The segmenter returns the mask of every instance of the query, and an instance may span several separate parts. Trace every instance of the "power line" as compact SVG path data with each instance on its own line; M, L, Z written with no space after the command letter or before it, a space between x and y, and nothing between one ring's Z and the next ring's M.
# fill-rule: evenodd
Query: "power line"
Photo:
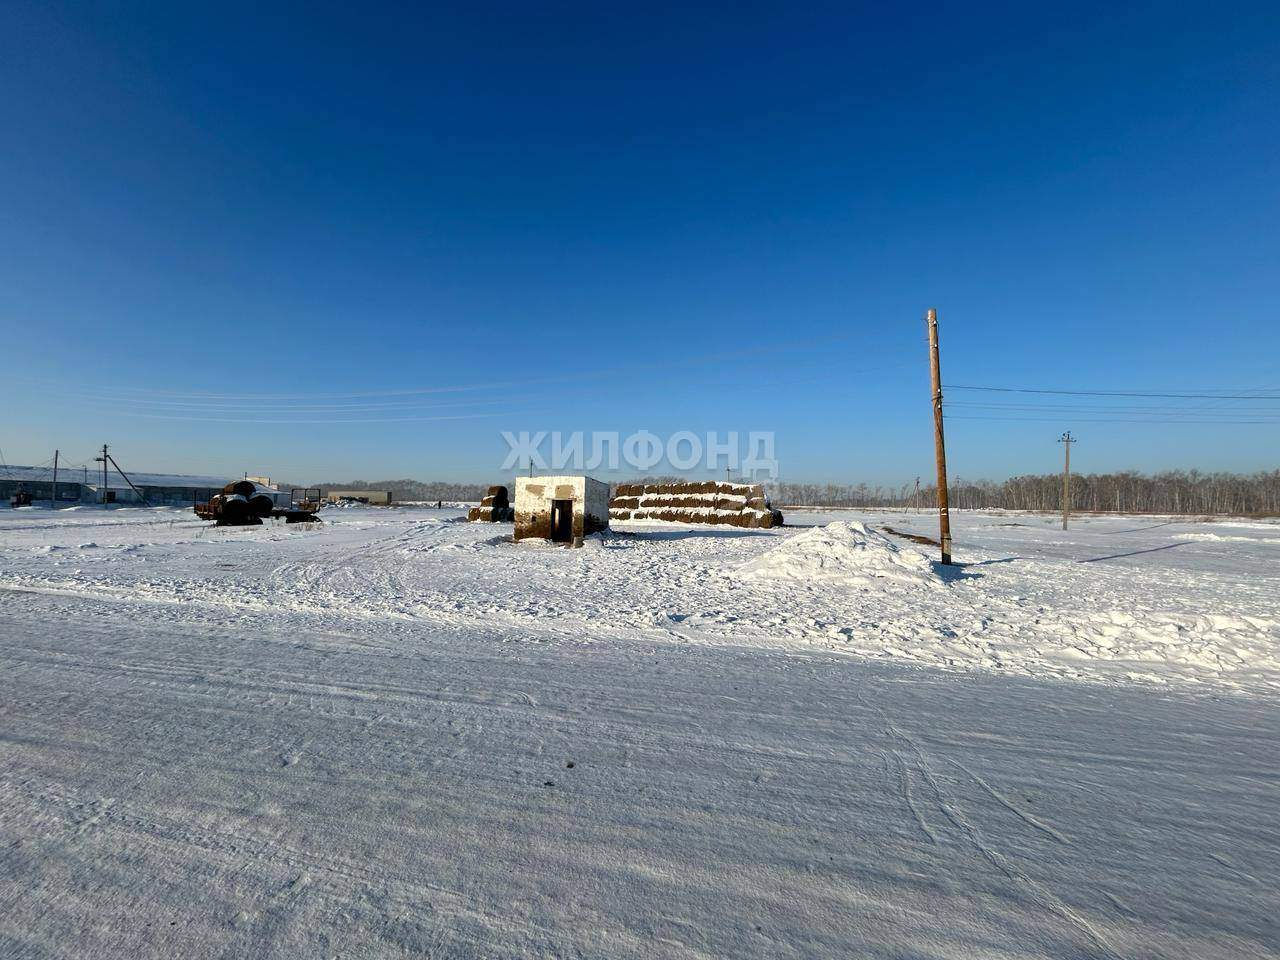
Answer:
M967 390L1012 393L1045 394L1079 396L1120 397L1137 397L1205 400L1209 399L1226 400L1244 399L1253 400L1280 400L1280 394L1270 396L1253 393L1236 394L1191 392L1100 391L1002 387L949 384L944 389L951 390Z
M1159 418L1177 419L1181 422L1198 419L1212 421L1242 419L1256 420L1264 422L1280 422L1280 409L1264 409L1258 412L1251 412L1259 408L1240 410L1206 408L1108 407L1093 408L1019 405L971 404L954 403L950 405L952 409L960 409L966 413L994 415L999 414L1041 414L1073 420L1077 415L1084 417L1134 417L1147 416Z
M1183 424L1216 424L1220 425L1241 424L1269 425L1280 424L1280 418L1272 419L1251 419L1247 420L1237 419L1189 419L1183 418L1167 419L1145 418L1083 418L1066 414L1050 417L1009 417L974 415L948 415L947 420L961 419L1012 422L1048 422L1059 423L1068 418L1073 422L1112 423Z

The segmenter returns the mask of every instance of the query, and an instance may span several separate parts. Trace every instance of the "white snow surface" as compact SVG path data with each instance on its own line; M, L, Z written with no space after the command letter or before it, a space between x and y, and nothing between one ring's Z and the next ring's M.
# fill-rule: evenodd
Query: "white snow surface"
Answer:
M322 511L325 524L215 529L181 509L0 510L0 957L1280 957L1274 895L1280 884L1280 544L1280 523L1079 517L1065 534L1052 516L958 512L953 519L957 567L939 567L931 550L881 532L937 533L928 513L787 511L789 528L758 530L624 523L578 550L512 544L509 525L465 524L461 510L358 508Z

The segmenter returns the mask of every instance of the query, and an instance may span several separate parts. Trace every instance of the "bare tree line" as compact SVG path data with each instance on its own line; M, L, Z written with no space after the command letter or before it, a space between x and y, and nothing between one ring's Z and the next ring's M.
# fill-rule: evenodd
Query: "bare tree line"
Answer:
M1280 515L1280 470L1249 474L1207 473L1191 470L1166 472L1150 475L1130 471L1113 473L1072 475L1071 509L1092 512L1188 514ZM953 479L948 489L951 506L958 509L1004 509L1056 512L1061 510L1062 476L1055 474L1017 476L1003 481ZM914 482L896 486L854 484L764 483L775 506L912 507L917 503ZM402 479L381 481L351 481L339 484L319 484L325 488L390 490L398 501L479 501L488 484L430 482ZM918 504L925 508L936 502L935 485L921 485ZM687 477L644 477L645 482L682 482Z
M1192 470L1163 472L1151 475L1134 472L1073 475L1071 481L1071 509L1092 512L1190 514L1280 515L1280 470L1249 474L1207 473ZM958 478L948 483L950 506L959 509L1006 509L1056 512L1062 509L1062 474L1016 476L1001 483L987 480L970 481ZM783 483L770 486L775 504L862 507L911 507L917 503L914 482L896 488L866 485ZM921 485L918 502L923 508L936 502L936 485Z

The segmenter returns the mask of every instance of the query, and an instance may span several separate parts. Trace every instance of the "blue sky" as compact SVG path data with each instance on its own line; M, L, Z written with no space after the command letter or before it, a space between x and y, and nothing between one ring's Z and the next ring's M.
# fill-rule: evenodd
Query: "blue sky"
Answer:
M942 318L944 380L954 384L1058 389L1279 394L1280 15L1272 4L834 6L460 6L77 5L8 3L0 13L0 444L7 462L78 461L107 440L126 466L193 472L267 472L297 480L395 477L486 481L503 461L502 430L774 431L784 478L895 484L933 470L923 309L936 305ZM948 391L951 474L994 478L1058 468L1062 430L1079 435L1077 469L1274 469L1280 444L1280 402L1088 397Z

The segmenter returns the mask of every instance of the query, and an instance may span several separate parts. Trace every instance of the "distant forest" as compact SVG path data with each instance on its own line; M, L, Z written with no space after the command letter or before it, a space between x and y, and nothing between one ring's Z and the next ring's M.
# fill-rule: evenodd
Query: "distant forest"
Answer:
M1204 473L1192 470L1166 472L1150 475L1133 472L1073 475L1071 479L1072 510L1103 512L1189 514L1280 515L1280 470L1250 474ZM1062 478L1060 474L1018 476L1004 481L954 479L948 486L951 507L959 509L989 508L1054 512L1061 510ZM913 483L896 488L863 485L784 483L764 483L775 506L912 507L917 502ZM311 484L326 489L390 490L397 501L478 501L484 494L487 484L449 483L402 479ZM922 485L918 496L921 507L935 503L935 485ZM637 482L681 482L681 477L644 477Z
M1152 476L1133 472L1071 475L1070 504L1073 510L1099 512L1188 514L1280 515L1280 470L1250 474L1204 473L1194 470L1161 472ZM1017 476L1002 482L955 479L948 482L949 505L960 510L989 508L1056 512L1062 510L1062 474ZM917 502L913 483L898 488L785 483L770 491L776 505L866 506L910 507ZM923 507L935 503L936 484L920 487L919 502Z

